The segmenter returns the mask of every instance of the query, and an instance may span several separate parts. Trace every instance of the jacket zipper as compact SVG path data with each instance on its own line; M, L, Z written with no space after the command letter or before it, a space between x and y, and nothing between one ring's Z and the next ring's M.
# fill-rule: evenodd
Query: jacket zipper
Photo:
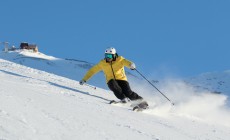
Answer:
M116 79L112 65L112 62L110 62L111 67L114 78L116 81Z

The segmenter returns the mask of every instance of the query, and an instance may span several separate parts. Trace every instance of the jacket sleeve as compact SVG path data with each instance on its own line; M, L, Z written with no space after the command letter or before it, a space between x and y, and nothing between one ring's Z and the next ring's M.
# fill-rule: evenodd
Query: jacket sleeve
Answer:
M91 77L97 73L102 70L100 66L100 63L97 64L90 69L85 75L82 80L86 81L90 79Z
M123 60L122 61L123 65L129 68L130 68L130 66L133 62L130 61L122 57Z

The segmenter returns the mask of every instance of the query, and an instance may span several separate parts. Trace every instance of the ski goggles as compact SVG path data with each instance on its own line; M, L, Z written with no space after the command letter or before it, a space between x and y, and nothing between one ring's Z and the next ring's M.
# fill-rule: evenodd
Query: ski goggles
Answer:
M105 53L105 58L113 59L113 54L111 54Z

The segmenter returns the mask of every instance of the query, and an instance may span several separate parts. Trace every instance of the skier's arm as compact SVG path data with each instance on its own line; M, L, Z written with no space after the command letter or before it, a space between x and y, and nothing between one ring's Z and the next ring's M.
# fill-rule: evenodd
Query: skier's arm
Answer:
M135 69L135 64L132 62L124 58L122 62L124 66L125 66L131 69Z
M100 71L102 70L100 66L99 65L98 63L97 65L93 66L85 75L82 80L86 82L88 80L94 75Z

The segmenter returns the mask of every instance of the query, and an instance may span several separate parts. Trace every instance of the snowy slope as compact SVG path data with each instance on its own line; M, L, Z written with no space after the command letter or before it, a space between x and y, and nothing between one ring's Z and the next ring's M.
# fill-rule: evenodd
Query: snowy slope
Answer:
M31 68L33 68L51 73L75 80L81 80L88 69L92 67L94 65L91 63L79 60L65 59L56 58L52 56L49 56L39 52L40 53L33 53L29 51L25 50L18 50L16 51L11 51L7 53L3 52L0 52L0 58L19 64L27 66ZM88 82L97 86L105 88L106 86L105 81L101 80L97 80L98 78L102 79L104 77L103 73L100 73L96 75Z
M211 72L202 74L188 79L187 82L193 85L198 88L203 89L205 89L216 93L220 93L225 94L230 96L230 69L229 71L219 72Z
M108 105L109 100L115 99L114 95L109 91L98 88L95 90L85 86L80 86L77 81L53 74L31 68L5 60L0 59L0 128L0 139L3 140L59 140L89 140L93 139L104 140L137 140L141 139L148 140L194 140L198 139L223 140L228 140L230 136L230 110L225 106L226 96L204 93L195 94L194 89L178 82L171 87L170 82L163 91L167 93L170 91L170 97L176 102L176 106L172 107L160 97L149 94L143 95L148 98L150 108L147 112L139 113L131 111L129 106L120 107ZM137 87L140 91L147 90L148 87Z

